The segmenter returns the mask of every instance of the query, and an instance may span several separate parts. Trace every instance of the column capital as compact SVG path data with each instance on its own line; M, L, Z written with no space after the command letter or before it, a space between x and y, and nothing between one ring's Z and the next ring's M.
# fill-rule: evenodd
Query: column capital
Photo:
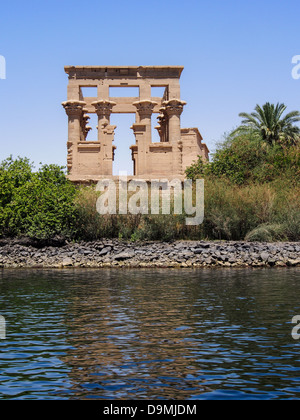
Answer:
M104 133L107 134L111 135L114 134L115 130L117 127L116 125L112 125L106 124L108 125L104 125L103 130Z
M82 118L85 123L87 123L90 118L91 117L87 114L83 114Z
M153 112L153 109L157 104L158 103L150 100L140 100L142 101L137 101L132 104L137 108L137 112L138 112L141 118L150 118Z
M84 129L85 137L87 137L87 133L88 134L91 129L92 131L92 127L88 126L85 126Z
M70 100L62 103L62 105L64 108L68 116L79 116L81 115L86 104L84 101Z
M160 124L164 124L166 121L166 116L164 112L162 112L161 108L160 111L161 112L158 116L157 119L159 123Z
M145 132L146 130L146 125L144 124L139 123L135 123L130 127L134 132L134 134L141 133L141 132Z
M164 110L168 116L176 115L180 116L183 110L183 106L186 105L186 102L179 99L171 99L171 100L163 102Z
M115 102L107 100L100 100L98 101L92 102L92 106L94 106L97 114L99 116L103 115L108 116L112 113L112 109L116 104Z

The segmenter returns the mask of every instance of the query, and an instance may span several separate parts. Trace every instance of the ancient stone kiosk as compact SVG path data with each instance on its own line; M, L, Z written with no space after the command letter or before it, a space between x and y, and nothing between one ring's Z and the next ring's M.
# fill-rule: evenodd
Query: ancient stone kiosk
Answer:
M200 154L204 161L208 159L208 147L202 143L202 138L197 128L181 128L180 117L186 103L180 99L180 88L179 79L184 67L172 66L108 67L100 66L66 66L65 71L69 77L67 101L62 104L68 116L68 138L67 147L68 151L67 162L69 180L76 182L87 182L94 181L113 176L113 162L116 149L113 143L115 126L110 124L110 113L133 113L137 116L132 128L135 138L135 143L131 147L134 177L145 179L151 179L177 177L184 178L184 171ZM139 97L127 97L109 98L109 87L139 87ZM90 129L88 122L90 113L96 113L98 117L98 141L87 141L87 135ZM158 124L156 128L159 134L160 142L153 143L151 137L151 120L152 114L157 114ZM82 88L97 87L97 97L83 97ZM151 87L164 87L164 93L162 97L151 97Z

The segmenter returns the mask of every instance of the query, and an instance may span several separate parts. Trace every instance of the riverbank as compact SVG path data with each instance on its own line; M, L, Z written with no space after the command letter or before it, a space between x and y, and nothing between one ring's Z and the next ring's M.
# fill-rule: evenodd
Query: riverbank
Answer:
M85 267L89 268L106 267L132 267L137 268L166 267L267 267L300 266L300 242L283 242L269 243L230 241L215 241L211 242L201 241L149 242L134 243L117 240L103 240L90 242L68 243L57 241L47 245L36 243L29 240L2 240L0 242L0 268L74 268Z

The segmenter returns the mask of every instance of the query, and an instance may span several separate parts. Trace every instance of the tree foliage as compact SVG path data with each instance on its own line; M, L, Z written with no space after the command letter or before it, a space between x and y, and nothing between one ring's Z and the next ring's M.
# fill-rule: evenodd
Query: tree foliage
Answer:
M234 134L253 133L270 145L280 144L283 145L294 145L299 144L300 134L300 128L295 124L300 121L300 111L294 111L290 112L284 116L283 115L286 109L286 105L278 103L275 105L268 102L262 106L256 105L255 110L251 114L243 112L238 115L243 118L242 123L233 133Z
M224 178L236 184L240 184L255 182L268 182L280 177L289 178L292 184L300 181L300 145L299 141L300 129L294 124L300 120L300 114L297 110L281 117L286 107L282 104L273 105L267 102L261 109L257 104L256 110L253 114L240 113L244 118L242 125L225 137L225 141L220 145L214 154L211 162L203 163L201 157L186 170L187 178L195 178L211 176L219 178Z
M33 171L33 164L26 158L18 158L15 160L11 157L0 163L0 236L11 236L24 235L38 239L46 239L51 238L57 235L69 235L74 224L75 218L74 207L73 203L76 192L75 188L66 178L62 167L55 165L44 165L36 172Z

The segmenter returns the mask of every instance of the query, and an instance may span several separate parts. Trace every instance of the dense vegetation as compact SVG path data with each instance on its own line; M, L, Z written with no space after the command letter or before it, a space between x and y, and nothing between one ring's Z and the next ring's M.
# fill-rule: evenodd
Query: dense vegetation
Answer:
M293 124L299 120L299 113L293 112L282 117L285 106L267 104L261 108L257 106L254 114L240 114L244 119L240 127L226 136L223 143L218 147L211 162L204 163L200 158L186 170L187 177L192 179L205 178L205 221L199 226L186 226L185 215L99 215L96 210L96 202L99 195L94 186L84 187L76 187L68 181L62 167L55 165L45 165L35 172L32 163L26 158L9 158L0 163L0 237L26 236L37 240L48 241L57 238L72 240L94 240L105 237L116 237L133 240L211 239L264 241L285 240L300 241L300 167L299 128Z
M300 128L294 124L300 120L300 113L296 110L282 117L286 107L282 104L272 105L268 103L261 108L257 105L254 114L240 113L243 118L242 125L232 132L225 136L224 142L218 147L211 162L203 163L201 158L186 170L187 177L194 179L203 177L206 181L205 221L203 228L206 235L210 237L213 232L221 238L228 239L243 239L263 241L282 240L300 240Z
M43 165L38 172L33 172L33 164L26 158L20 158L13 160L11 156L0 164L0 230L1 236L5 236L12 237L24 235L32 238L41 239L48 239L58 236L69 236L76 226L76 220L74 208L74 202L77 192L75 188L67 179L62 168L56 165Z

